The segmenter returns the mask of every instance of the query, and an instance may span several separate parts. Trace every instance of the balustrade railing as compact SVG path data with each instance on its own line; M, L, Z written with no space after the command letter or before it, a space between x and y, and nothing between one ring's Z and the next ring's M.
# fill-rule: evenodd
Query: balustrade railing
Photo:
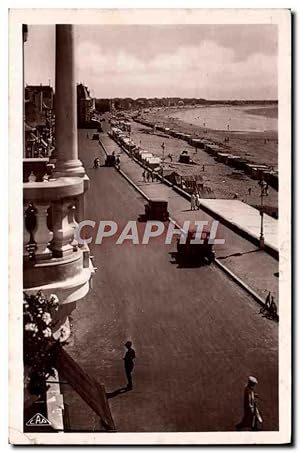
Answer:
M84 183L82 178L58 178L58 179L41 182L33 181L24 184L24 198L23 202L24 206L24 226L23 230L24 242L24 254L28 259L43 260L67 257L78 250L78 243L74 237L74 233L77 223L75 216L78 212L79 201L81 201L84 190Z

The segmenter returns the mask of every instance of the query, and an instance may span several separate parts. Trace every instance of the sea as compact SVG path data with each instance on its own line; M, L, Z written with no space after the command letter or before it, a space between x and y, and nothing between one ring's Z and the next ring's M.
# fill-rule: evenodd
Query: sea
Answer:
M258 105L252 106L219 106L211 106L199 107L187 110L183 109L169 113L169 116L179 119L187 123L210 129L235 132L253 132L278 131L278 119L275 117L271 117L275 107L271 105L260 108ZM260 114L256 114L259 109L261 110ZM270 108L270 116L268 116L268 111ZM253 113L250 113L251 110L257 111Z

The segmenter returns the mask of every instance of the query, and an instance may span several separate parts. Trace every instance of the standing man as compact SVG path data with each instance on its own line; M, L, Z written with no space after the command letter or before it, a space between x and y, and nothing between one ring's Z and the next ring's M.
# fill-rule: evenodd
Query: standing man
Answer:
M164 163L164 159L165 157L164 158L165 149L165 145L164 141L161 145L162 151L162 160Z
M197 192L196 195L196 206L199 211L201 203L201 198L199 192Z
M123 360L124 360L125 371L128 383L127 387L126 388L127 390L131 390L133 389L132 380L132 376L131 376L134 366L135 352L133 348L132 347L132 343L131 341L127 341L124 346L128 349L125 355Z
M265 302L265 308L267 311L270 307L271 303L271 292L269 291L266 297Z
M244 390L244 414L242 419L236 426L236 430L240 431L241 429L246 428L255 431L258 429L258 422L262 423L262 419L259 413L256 403L256 399L257 395L254 393L254 389L257 383L258 383L257 379L253 376L248 376L248 382Z
M190 200L191 204L191 210L195 210L196 208L196 197L194 193L192 193L191 196Z

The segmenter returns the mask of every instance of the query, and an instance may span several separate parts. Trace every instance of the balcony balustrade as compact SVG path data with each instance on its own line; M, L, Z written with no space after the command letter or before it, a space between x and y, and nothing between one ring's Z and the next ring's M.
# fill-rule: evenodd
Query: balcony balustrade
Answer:
M79 245L74 236L74 232L77 222L81 221L83 196L87 186L87 178L79 177L61 177L40 182L36 181L24 182L23 189L24 227L23 231L24 243L24 267L23 271L24 287L25 292L34 293L41 289L44 293L55 293L63 304L73 302L85 296L89 289L89 281L93 271L89 255L89 249L87 245Z

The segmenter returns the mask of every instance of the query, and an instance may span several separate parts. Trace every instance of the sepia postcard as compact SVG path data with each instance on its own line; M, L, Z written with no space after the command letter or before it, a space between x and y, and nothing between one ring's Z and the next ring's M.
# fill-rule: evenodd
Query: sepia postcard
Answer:
M10 161L9 264L9 440L11 444L163 445L288 444L292 442L291 274L291 11L287 9L10 9L9 14L9 157Z

